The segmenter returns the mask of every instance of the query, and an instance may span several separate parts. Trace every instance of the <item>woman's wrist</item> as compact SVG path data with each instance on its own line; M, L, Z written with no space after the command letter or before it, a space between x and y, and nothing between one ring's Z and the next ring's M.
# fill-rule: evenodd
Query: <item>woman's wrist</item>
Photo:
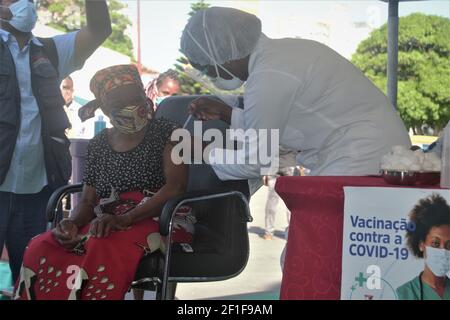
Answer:
M83 226L76 218L72 218L70 217L66 219L73 224L78 228L82 228Z
M129 214L131 213L128 213L118 216L119 218L120 224L126 227L129 227L133 225L133 217Z
M68 218L71 221L79 228L81 228L85 226L91 222L96 216L94 212L94 206L89 204L83 203L80 204L80 205L76 207L72 216Z

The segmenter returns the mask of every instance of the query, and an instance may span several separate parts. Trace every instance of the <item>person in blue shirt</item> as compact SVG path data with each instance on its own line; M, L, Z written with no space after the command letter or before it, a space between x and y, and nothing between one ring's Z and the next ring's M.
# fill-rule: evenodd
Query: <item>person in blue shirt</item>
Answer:
M411 221L415 227L407 231L407 243L414 256L425 260L424 270L416 277L410 281L397 288L398 300L450 300L450 281L449 277L450 271L450 207L442 196L434 193L432 196L419 201L410 214Z
M71 173L71 159L69 151L69 142L64 132L70 125L64 110L64 100L59 89L60 82L72 72L81 68L86 60L111 34L111 23L106 1L86 0L86 26L77 31L47 39L37 38L32 33L37 21L36 5L33 0L0 0L0 144L2 148L0 152L0 252L5 244L9 254L13 281L18 278L25 247L31 238L45 231L46 227L45 208L51 193L54 189L67 183Z

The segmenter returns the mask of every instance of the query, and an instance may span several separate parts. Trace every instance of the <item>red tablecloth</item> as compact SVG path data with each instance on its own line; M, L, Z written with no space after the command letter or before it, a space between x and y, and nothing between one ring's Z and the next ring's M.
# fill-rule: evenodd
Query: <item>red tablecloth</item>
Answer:
M291 216L281 291L281 299L340 299L342 247L343 235L344 186L393 187L386 184L382 178L374 177L280 177L276 184L276 190L291 211Z

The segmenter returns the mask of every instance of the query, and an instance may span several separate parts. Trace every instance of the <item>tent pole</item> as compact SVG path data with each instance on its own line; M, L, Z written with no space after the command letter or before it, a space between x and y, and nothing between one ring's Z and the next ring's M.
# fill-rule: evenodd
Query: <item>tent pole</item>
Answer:
M141 5L140 0L137 0L137 48L137 61L139 73L142 75L142 66L141 47Z
M388 32L388 56L387 79L387 94L394 107L397 108L397 89L398 87L397 83L398 61L398 39L399 17L398 11L399 7L399 0L389 0Z

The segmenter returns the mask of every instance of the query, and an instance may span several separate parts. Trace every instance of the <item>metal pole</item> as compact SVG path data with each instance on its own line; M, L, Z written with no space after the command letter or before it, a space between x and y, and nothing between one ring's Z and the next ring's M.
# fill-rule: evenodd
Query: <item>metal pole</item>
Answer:
M137 55L138 69L140 74L142 74L142 69L141 50L141 11L140 0L137 0L137 44L138 48L137 49Z
M389 0L388 30L388 55L387 78L387 95L396 109L397 107L397 79L398 57L398 38L399 16L398 12L399 4L399 0Z

